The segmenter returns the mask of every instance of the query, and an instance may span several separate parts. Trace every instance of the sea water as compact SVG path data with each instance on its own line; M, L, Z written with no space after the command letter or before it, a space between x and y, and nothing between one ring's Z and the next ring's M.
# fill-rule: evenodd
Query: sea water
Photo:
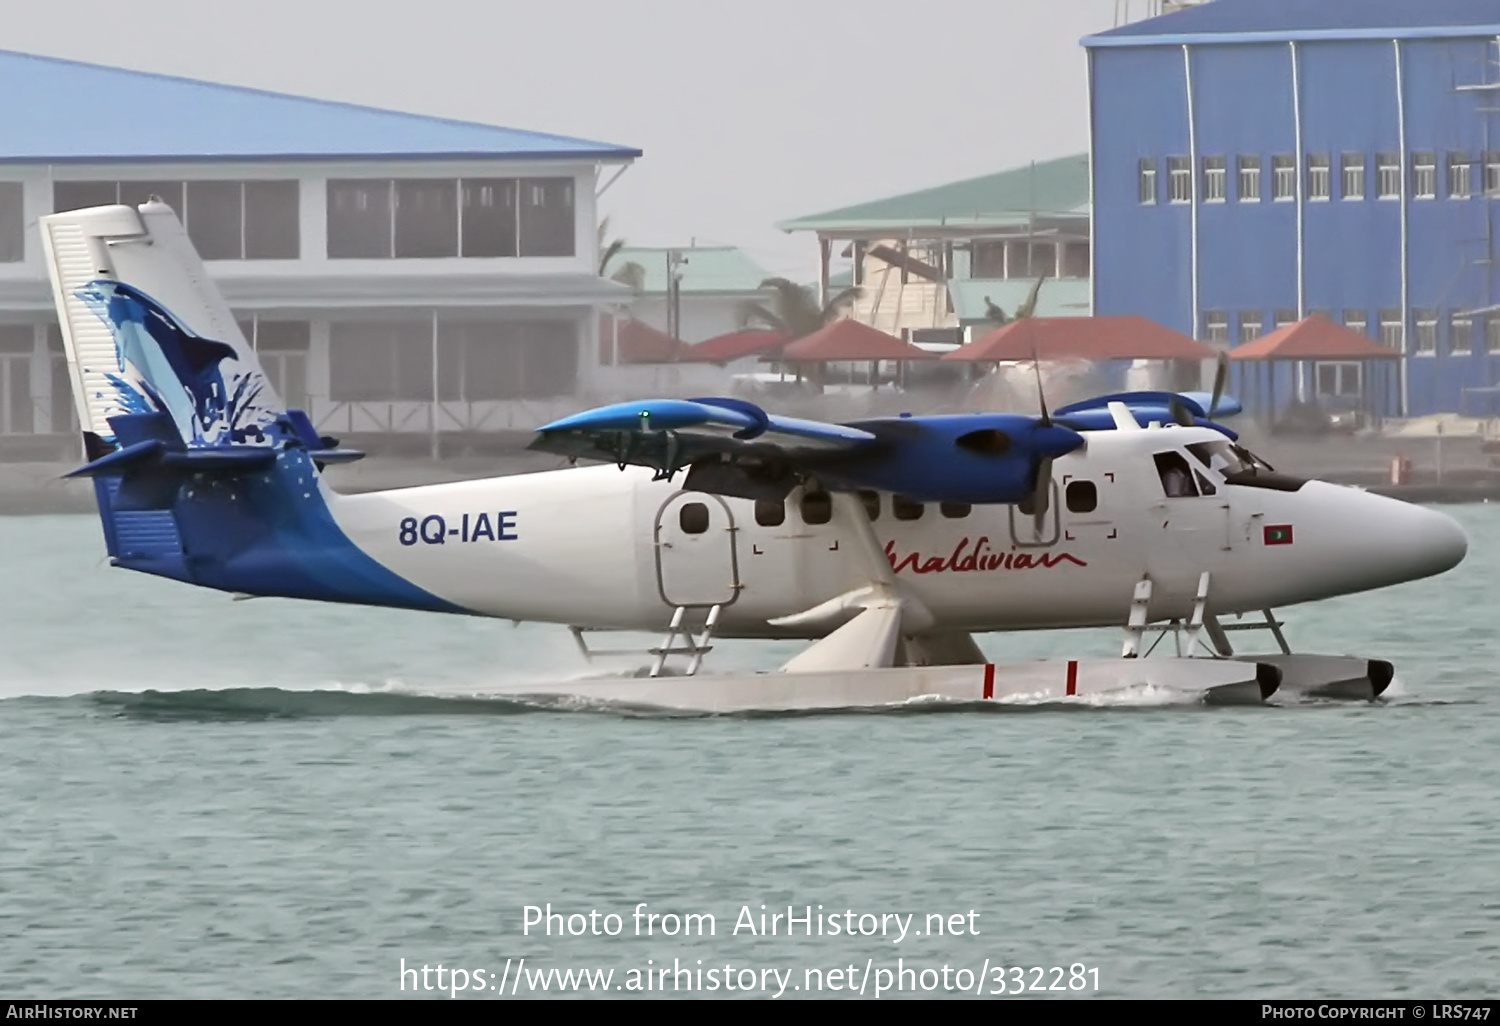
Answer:
M1494 997L1500 962L1500 833L1495 829L1500 751L1494 588L1500 566L1500 508L1450 507L1472 538L1467 562L1437 579L1284 611L1295 649L1391 659L1398 679L1384 702L1278 701L1264 708L1209 708L1142 693L1104 701L803 716L659 717L537 710L484 697L488 687L517 680L555 680L592 673L564 628L228 596L108 568L94 518L0 517L0 997L18 998L537 996L541 993L715 997L930 996L1036 997ZM981 639L995 659L1115 653L1114 632L1051 632ZM715 650L709 668L775 667L794 647L738 642Z

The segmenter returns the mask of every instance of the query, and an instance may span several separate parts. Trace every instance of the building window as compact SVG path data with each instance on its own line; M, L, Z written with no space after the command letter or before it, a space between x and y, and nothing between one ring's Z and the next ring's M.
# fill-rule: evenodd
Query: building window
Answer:
M1259 201L1261 197L1261 159L1257 156L1239 156L1238 161L1238 197L1240 201Z
M433 180L416 179L394 181L393 212L394 230L393 249L395 258L438 258L458 256L457 182L453 180Z
M120 202L118 182L76 181L55 181L53 185L53 211L59 212L97 206L114 204Z
M222 181L191 181L184 183L184 225L200 256L205 260L240 259L297 259L300 249L299 182L289 180L260 182Z
M1468 199L1472 194L1472 156L1467 152L1454 151L1447 154L1448 198L1453 199Z
M54 182L53 209L59 211L116 203L139 205L154 197L162 199L176 211L200 257L205 260L296 259L300 253L299 183L295 180L271 181L208 180L183 182L149 181L93 182Z
M524 257L569 257L575 255L574 181L570 178L524 178L519 180L519 256Z
M1500 151L1491 150L1484 153L1484 186L1485 194L1491 196L1500 195Z
M971 246L970 277L978 279L1005 279L1005 244L1001 242L976 240Z
M1326 362L1316 364L1316 386L1318 395L1342 398L1353 398L1361 395L1361 365L1357 362Z
M1276 310L1274 323L1276 330L1296 323L1298 320L1297 311L1293 309L1285 308Z
M1063 264L1061 276L1069 278L1089 278L1090 256L1090 242L1070 242L1065 244L1063 255Z
M496 319L440 319L438 327L438 398L445 402L479 402L547 397L571 392L577 375L577 335L572 321L515 321Z
M1456 314L1451 317L1449 327L1449 345L1448 350L1451 355L1470 355L1473 350L1473 324L1470 316L1461 316Z
M1172 203L1188 203L1192 201L1192 170L1188 157L1168 157L1169 183L1169 198Z
M1157 200L1157 170L1155 161L1149 158L1142 158L1139 162L1139 200L1141 204L1155 204Z
M1348 329L1362 335L1366 333L1368 325L1366 311L1358 309L1344 309L1343 314L1343 324Z
M32 434L35 430L35 411L31 388L31 370L34 348L33 328L29 325L0 325L0 434Z
M1438 315L1436 310L1423 308L1414 311L1414 350L1417 354L1432 355L1437 353Z
M574 256L575 252L574 181L570 178L524 178L520 179L352 179L328 181L328 256L336 259L351 258L538 257Z
M1202 193L1204 202L1224 202L1226 198L1227 182L1227 159L1222 156L1210 156L1203 158L1203 178Z
M328 257L337 259L390 258L393 250L392 227L392 182L388 180L344 180L330 179L327 184L327 235Z
M268 320L253 316L248 320L239 322L242 333L257 353L257 357L273 388L285 406L297 409L307 409L307 364L310 345L310 324L306 321Z
M430 320L400 322L336 322L330 325L329 364L330 399L337 402L392 401L431 401L433 397L432 350L432 328Z
M49 363L49 408L50 430L54 433L75 433L79 427L74 405L71 378L69 371L60 326L54 323L47 326L46 345Z
M1239 342L1243 344L1252 341L1261 336L1263 324L1261 311L1242 311L1239 317Z
M1380 336L1380 342L1387 347L1398 352L1404 351L1404 326L1401 309L1387 308L1379 310Z
M463 257L514 257L518 255L517 181L513 179L464 179L461 183L462 253Z
M1390 199L1399 198L1401 194L1401 171L1399 154L1381 152L1377 157L1377 174L1378 196L1382 199Z
M1412 154L1412 176L1413 198L1418 199L1436 199L1437 164L1436 153L1432 151L1422 151Z
M1295 199L1296 185L1296 176L1295 157L1288 155L1277 155L1272 157L1273 179L1273 199L1280 201Z
M1365 195L1365 184L1366 162L1365 153L1351 153L1341 154L1341 178L1342 198L1346 200L1362 200Z
M1204 311L1202 341L1210 345L1220 348L1227 348L1229 340L1229 325L1227 312L1220 310Z
M1326 154L1308 154L1307 159L1307 195L1310 200L1326 200L1330 198L1331 188L1331 158Z
M1492 311L1488 316L1486 323L1486 350L1492 354L1500 354L1500 315Z
M22 182L0 182L0 263L22 262L24 255L25 221L23 209L24 187Z

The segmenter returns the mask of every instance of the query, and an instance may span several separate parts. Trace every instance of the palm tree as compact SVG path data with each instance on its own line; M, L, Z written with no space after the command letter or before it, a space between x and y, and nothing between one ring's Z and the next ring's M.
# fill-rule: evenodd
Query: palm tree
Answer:
M859 287L845 288L822 304L818 302L816 289L796 283L786 278L776 277L763 280L760 288L769 293L768 300L747 302L742 306L740 320L745 327L764 326L798 339L811 334L840 317L863 293Z
M1003 309L993 302L989 296L984 297L986 309L986 320L1001 326L1017 320L1034 316L1040 290L1047 276L1044 274L1036 280L1025 301L1017 307L1014 315L1007 315Z
M628 286L634 293L639 294L644 290L646 270L642 265L634 261L626 261L611 272L610 265L627 245L626 240L622 238L614 238L606 243L609 233L609 218L602 219L598 227L598 240L600 255L598 275Z

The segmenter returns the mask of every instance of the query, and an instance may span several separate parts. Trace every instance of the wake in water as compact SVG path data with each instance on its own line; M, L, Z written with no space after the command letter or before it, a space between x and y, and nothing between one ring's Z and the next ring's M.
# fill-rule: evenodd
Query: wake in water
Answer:
M126 718L156 721L255 721L362 716L491 716L546 712L600 714L632 718L689 718L722 717L755 719L839 715L916 715L974 713L989 715L1054 712L1195 710L1210 708L1201 697L1145 684L1115 692L1066 698L1038 695L1014 695L988 700L960 700L928 695L884 705L808 710L748 710L718 713L681 709L666 709L588 697L585 682L578 693L555 696L532 696L475 692L427 691L398 686L297 690L268 687L126 692L100 691L66 700L82 698L96 708ZM1296 706L1348 705L1342 702L1302 700L1290 704ZM704 687L712 687L712 678L703 678Z

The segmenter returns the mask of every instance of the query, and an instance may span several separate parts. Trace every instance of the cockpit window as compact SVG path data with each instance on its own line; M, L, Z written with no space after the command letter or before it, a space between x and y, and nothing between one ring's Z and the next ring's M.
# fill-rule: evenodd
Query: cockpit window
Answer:
M1153 454L1164 492L1167 497L1193 497L1199 495L1187 460L1178 450Z
M1242 473L1273 472L1274 468L1242 446L1224 440L1190 443L1187 448L1204 466L1225 476Z

